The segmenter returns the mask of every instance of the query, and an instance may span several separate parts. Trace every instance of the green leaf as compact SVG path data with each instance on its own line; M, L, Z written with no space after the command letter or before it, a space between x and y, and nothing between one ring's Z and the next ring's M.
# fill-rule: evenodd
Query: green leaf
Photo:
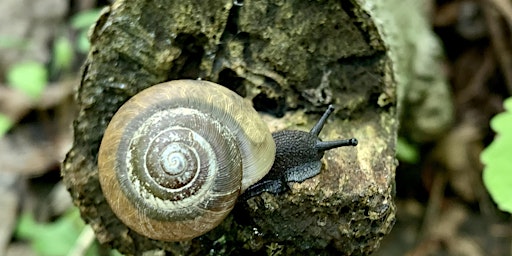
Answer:
M503 133L507 133L507 131L512 131L512 114L510 113L512 110L512 98L508 98L510 99L505 100L504 105L505 109L509 111L508 112L504 112L499 114L492 118L491 122L490 123L491 127L495 132L500 134Z
M47 70L43 64L36 62L30 61L32 62L24 62L15 64L11 68L7 73L7 81L10 86L17 89L22 91L31 97L35 99L39 98L47 83L48 79L48 74Z
M27 40L18 38L10 37L2 36L4 37L0 37L0 49L25 49L27 48L29 44Z
M122 256L122 254L116 250L111 250L110 255L113 256Z
M33 248L38 254L46 256L61 255L66 255L74 245L81 231L85 225L81 219L77 209L74 210L64 215L53 223L45 224L37 223L31 214L23 214L19 221L16 229L15 236L21 239L25 239L30 241Z
M101 9L92 9L90 10L81 12L77 14L71 18L71 26L76 29L85 29L89 28L92 24L94 24L99 17L101 13Z
M83 31L79 33L76 40L77 40L76 44L77 48L78 51L82 53L86 53L88 52L90 47L90 43L87 35L87 31Z
M512 111L512 98L507 98L506 100L505 98L504 105L505 110Z
M74 55L73 54L73 48L72 44L68 38L64 36L60 36L54 43L53 50L53 61L52 70L54 71L63 70L67 70L71 67Z
M11 119L5 115L0 113L0 138L7 133L7 131L11 128L13 124Z
M397 140L397 158L401 161L403 161L409 163L417 163L419 160L419 153L418 148L414 145L410 143L400 136Z
M483 173L483 180L485 185L491 196L501 210L512 213L512 134L512 97L504 101L504 105L506 111L495 116L491 121L491 126L493 130L497 132L494 140L488 147L483 150L480 157L483 164L485 165Z

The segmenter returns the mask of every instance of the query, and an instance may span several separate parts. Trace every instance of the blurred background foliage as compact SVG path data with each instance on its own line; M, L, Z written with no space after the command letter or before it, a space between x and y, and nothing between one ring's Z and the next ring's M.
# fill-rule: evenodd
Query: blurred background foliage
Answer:
M442 42L446 56L442 64L450 82L455 114L452 127L440 138L432 142L422 143L399 138L397 152L400 165L397 171L397 224L376 255L512 255L512 168L512 78L512 3L505 0L424 0L425 11L429 16L434 31ZM89 48L87 33L108 1L44 0L5 0L0 3L0 164L0 217L4 223L0 227L0 255L117 255L116 252L98 244L90 227L84 224L60 180L59 165L71 144L72 133L70 129L76 110L73 103L73 93L79 81L81 67Z

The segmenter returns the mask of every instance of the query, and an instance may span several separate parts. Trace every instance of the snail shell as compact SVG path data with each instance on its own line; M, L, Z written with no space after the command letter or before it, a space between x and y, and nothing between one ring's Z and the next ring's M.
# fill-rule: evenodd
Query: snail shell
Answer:
M275 144L266 125L247 101L225 87L210 82L193 80L177 80L152 86L139 93L126 102L113 117L105 132L98 155L99 179L107 201L118 218L129 227L138 233L153 239L168 241L179 241L188 240L203 234L217 226L233 208L239 194L263 177L271 167L274 160Z

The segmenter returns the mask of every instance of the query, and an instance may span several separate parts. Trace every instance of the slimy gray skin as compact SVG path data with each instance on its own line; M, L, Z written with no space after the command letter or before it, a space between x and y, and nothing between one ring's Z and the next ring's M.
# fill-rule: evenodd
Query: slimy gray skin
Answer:
M315 125L309 132L294 130L285 130L276 132L272 134L274 140L276 145L276 153L274 162L268 174L262 179L250 187L238 198L239 202L247 200L264 192L275 194L280 194L289 190L288 182L302 182L319 174L321 170L321 160L326 150L346 146L355 146L359 143L355 138L330 141L321 141L318 137L327 119L334 110L334 106L330 105L323 115Z

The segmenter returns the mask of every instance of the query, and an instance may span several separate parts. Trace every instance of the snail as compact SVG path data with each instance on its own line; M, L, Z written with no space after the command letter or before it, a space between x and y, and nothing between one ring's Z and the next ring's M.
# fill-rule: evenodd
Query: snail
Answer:
M152 239L167 241L185 241L200 236L217 226L228 214L237 202L266 192L277 194L285 192L288 188L287 182L301 182L318 174L321 168L321 159L325 150L343 146L357 146L357 139L329 141L324 142L317 138L324 123L333 110L331 105L310 132L298 131L279 131L272 134L250 103L234 92L218 84L199 80L176 80L151 86L135 95L120 107L109 123L101 143L98 156L99 180L106 199L115 214L123 223L136 232Z

